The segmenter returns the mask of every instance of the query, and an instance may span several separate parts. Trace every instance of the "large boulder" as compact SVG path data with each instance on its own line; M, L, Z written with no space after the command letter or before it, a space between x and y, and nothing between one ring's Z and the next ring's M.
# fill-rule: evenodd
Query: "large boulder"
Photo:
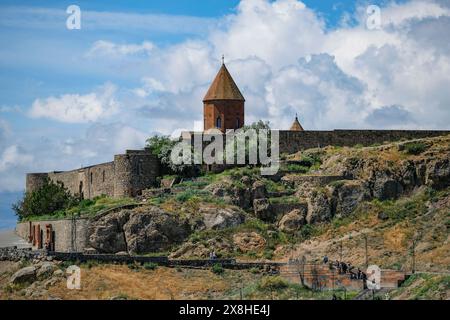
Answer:
M15 284L30 283L35 281L36 279L36 267L32 266L31 266L20 269L15 273L14 273L10 279L10 283Z
M49 262L44 262L39 269L38 269L36 274L38 279L45 279L52 275L55 269L55 265L53 263Z
M308 198L308 212L306 218L307 224L312 224L331 220L333 215L332 206L331 202L327 195L323 192L313 191Z
M203 218L203 224L206 229L222 229L236 226L243 223L245 219L244 215L241 211L236 208L219 208L210 206L206 207L204 206L199 209L200 214Z
M265 184L261 181L255 181L252 186L252 193L253 199L259 199L266 198L267 195L266 188Z
M290 233L293 232L298 231L302 226L306 224L306 210L295 209L283 216L278 225L279 226L279 230Z
M127 252L133 254L145 253L158 251L166 249L175 243L183 241L190 234L190 227L188 222L180 217L179 215L168 213L157 207L153 206L147 206L129 210L123 210L119 212L106 215L97 220L92 222L89 231L89 237L90 247L101 253L110 253Z
M233 187L231 194L232 203L237 206L244 209L250 209L252 205L252 192L250 188L247 188Z
M366 183L359 181L345 181L342 185L338 185L334 188L333 192L333 196L335 216L339 217L343 217L348 215L352 213L356 208L361 201L368 200L370 197L370 191Z
M165 250L175 243L183 241L190 234L190 227L186 220L181 219L178 215L168 213L157 207L149 207L139 212L133 212L130 216L128 221L124 224L123 229L127 245L127 250L120 251L127 251L131 254L138 254Z
M92 247L101 253L115 253L127 250L127 245L123 228L124 224L127 222L132 211L128 210L123 210L116 213L112 213L104 216L91 224L89 232L89 241Z
M418 178L416 165L415 164L412 160L407 160L402 163L400 170L401 183L406 190L410 190L414 188L416 186L420 184L420 179Z
M429 162L426 166L426 171L425 184L435 189L442 189L448 187L450 184L450 162L449 157L445 159L439 159Z
M264 221L272 221L273 217L269 200L265 198L261 199L257 199L253 200L253 206L254 212L256 217Z
M255 232L241 232L243 233L238 233L233 235L233 241L234 245L238 247L240 251L246 253L244 252L257 251L261 250L265 247L266 241L261 235Z
M373 196L379 200L383 200L396 199L401 195L403 191L403 187L399 181L401 179L394 175L394 173L389 170L385 169L386 170L376 170L372 171L373 188Z
M169 259L181 259L200 258L207 259L213 251L220 257L230 253L234 251L234 246L226 239L220 237L216 237L203 242L193 242L191 241L183 243L177 250L170 254Z

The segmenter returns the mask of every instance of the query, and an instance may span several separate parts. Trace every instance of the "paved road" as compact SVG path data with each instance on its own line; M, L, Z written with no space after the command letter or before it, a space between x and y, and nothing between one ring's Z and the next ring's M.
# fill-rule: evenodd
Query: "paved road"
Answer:
M7 247L16 246L19 248L27 248L31 246L24 240L15 234L13 230L9 230L5 231L1 230L3 231L0 231L0 248L3 247Z

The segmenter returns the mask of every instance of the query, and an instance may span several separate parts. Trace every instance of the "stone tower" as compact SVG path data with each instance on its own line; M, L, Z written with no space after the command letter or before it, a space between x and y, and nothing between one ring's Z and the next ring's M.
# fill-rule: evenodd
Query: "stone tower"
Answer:
M204 130L217 129L225 133L229 129L236 129L241 128L244 124L244 106L245 100L243 96L223 62L221 67L210 87L203 100L204 106Z
M298 116L296 115L295 119L290 129L290 131L304 131L304 130L300 123L298 119Z

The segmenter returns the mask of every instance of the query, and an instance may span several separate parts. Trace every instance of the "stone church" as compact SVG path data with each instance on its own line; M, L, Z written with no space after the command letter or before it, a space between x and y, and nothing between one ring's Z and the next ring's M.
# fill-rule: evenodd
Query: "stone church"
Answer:
M123 154L115 155L112 162L105 163L68 171L56 171L45 173L29 173L26 177L26 191L30 192L37 189L48 179L62 182L73 193L89 199L102 195L113 197L134 197L140 195L142 191L155 185L160 174L160 165L158 157L153 155L146 149L140 150L128 150ZM366 146L371 144L404 139L413 139L448 134L450 131L410 130L343 130L321 131L305 131L296 116L294 121L289 130L279 130L280 153L293 153L304 149L320 147L328 145L351 146L358 144ZM204 131L219 130L223 133L230 129L238 129L243 127L245 123L245 99L223 61L220 69L207 92L203 100Z

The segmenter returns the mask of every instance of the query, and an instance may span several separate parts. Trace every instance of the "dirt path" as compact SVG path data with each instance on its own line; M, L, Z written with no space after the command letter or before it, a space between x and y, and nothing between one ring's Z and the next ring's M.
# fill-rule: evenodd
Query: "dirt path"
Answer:
M12 230L8 230L6 231L0 231L0 248L5 247L11 247L16 246L19 248L30 248L31 246L23 239L16 235L14 231Z

